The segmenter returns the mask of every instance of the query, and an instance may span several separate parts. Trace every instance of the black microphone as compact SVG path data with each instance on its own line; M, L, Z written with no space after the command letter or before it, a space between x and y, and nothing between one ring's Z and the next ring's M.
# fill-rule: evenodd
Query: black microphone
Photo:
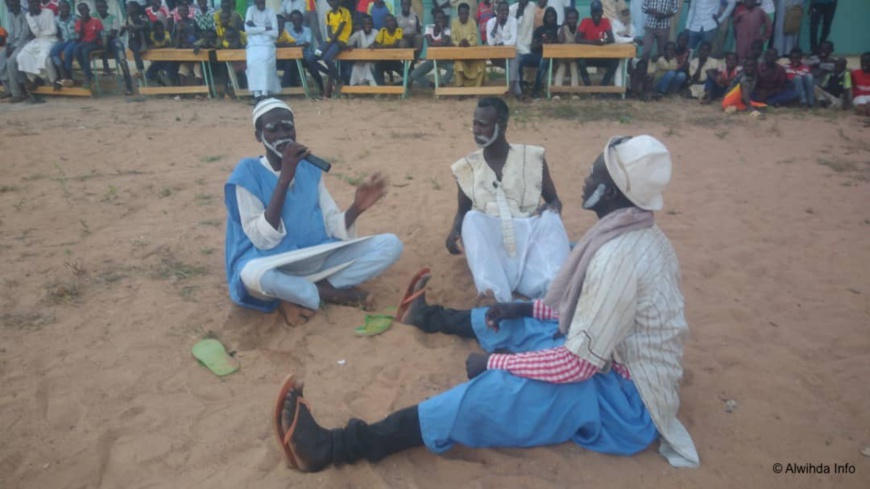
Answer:
M312 154L304 159L324 172L329 172L331 168L331 164L328 162Z

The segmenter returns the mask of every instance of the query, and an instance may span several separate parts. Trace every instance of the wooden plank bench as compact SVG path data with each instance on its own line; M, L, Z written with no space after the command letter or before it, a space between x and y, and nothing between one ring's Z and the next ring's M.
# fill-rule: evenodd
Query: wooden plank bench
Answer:
M193 94L206 94L210 99L213 95L212 88L213 84L209 62L209 50L203 50L195 54L192 49L159 48L147 50L141 54L143 60L154 62L201 62L205 85L199 86L148 86L146 77L142 74L139 90L140 95L170 95ZM127 54L128 61L133 59L133 54L128 49Z
M303 58L303 47L280 47L276 49L276 60L295 60L296 67L303 87L290 87L282 88L280 95L303 95L307 97L309 96L307 80L302 62ZM250 90L246 90L240 89L235 71L232 68L232 62L246 61L246 49L222 49L215 52L217 62L225 62L231 83L237 96L252 96Z
M407 95L407 89L410 63L414 60L414 48L392 48L370 49L355 48L355 49L342 51L334 58L339 61L400 61L403 63L402 86L379 86L359 85L355 86L343 85L340 90L340 94L389 94L400 95L404 99Z
M636 57L637 47L633 44L610 44L601 46L582 44L543 44L543 58L549 58L547 89L547 98L551 98L553 93L620 93L624 99L626 89L624 85L627 74L627 64L625 60ZM567 86L553 86L553 66L555 61L559 59L583 59L581 58L612 59L619 59L621 63L623 86L579 86L575 87Z
M512 46L473 46L471 47L428 47L426 53L426 59L433 61L435 77L435 96L470 95L503 95L509 91L510 85L509 75L510 71L510 63L516 56L516 48ZM505 59L505 86L459 87L440 87L440 74L438 70L438 61L473 60L492 60L495 59Z

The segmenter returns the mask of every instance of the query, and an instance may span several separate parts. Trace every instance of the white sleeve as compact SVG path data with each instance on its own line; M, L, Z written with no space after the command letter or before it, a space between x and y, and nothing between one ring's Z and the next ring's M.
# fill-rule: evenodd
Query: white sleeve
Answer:
M606 245L596 252L591 261L584 280L581 294L566 339L566 347L581 358L601 369L611 360L614 349L626 336L634 324L637 308L638 280L636 270L636 262L630 254Z
M487 21L486 25L487 41L488 46L495 46L496 41L495 36L491 35L493 27L497 21L495 17L494 17Z
M265 32L265 27L257 25L253 26L248 26L247 23L253 21L253 10L257 7L252 6L248 8L246 13L244 29L247 34L260 34Z
M503 37L503 44L507 46L515 46L517 43L517 26L518 24L515 18L509 18L504 26Z
M267 250L277 247L286 235L286 231L283 220L279 220L279 226L277 230L266 220L264 204L251 193L240 185L236 185L236 196L240 219L244 232L256 248Z
M328 191L322 179L321 178L318 189L319 203L323 217L325 228L328 236L342 240L346 240L356 238L356 222L348 229L345 224L345 213L340 210Z
M724 10L718 18L720 26L724 22L726 22L731 15L736 5L736 0L726 0L726 6Z

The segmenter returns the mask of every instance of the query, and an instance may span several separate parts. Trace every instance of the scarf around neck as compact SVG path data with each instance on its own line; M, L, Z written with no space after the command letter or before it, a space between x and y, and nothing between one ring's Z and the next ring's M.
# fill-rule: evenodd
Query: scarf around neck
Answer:
M544 299L545 304L559 313L559 331L563 334L567 334L579 300L588 267L595 253L605 244L611 240L631 231L652 227L654 223L654 213L633 207L613 211L602 218L588 230L576 244L563 265L559 273L551 283Z

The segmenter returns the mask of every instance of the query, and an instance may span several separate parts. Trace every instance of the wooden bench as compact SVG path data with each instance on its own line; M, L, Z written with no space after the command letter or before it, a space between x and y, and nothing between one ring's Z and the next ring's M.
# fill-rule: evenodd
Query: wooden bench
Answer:
M624 60L635 57L637 53L637 47L633 44L611 44L599 46L583 44L543 44L543 58L549 58L547 89L548 100L555 93L618 93L625 97L625 83L627 72L627 64ZM559 59L583 59L581 58L612 59L620 59L621 63L623 86L553 86L553 66L555 61Z
M426 60L433 60L435 77L435 96L468 95L503 95L509 91L510 85L509 75L510 71L510 63L516 56L516 48L512 46L474 46L472 47L428 47L426 53ZM457 87L440 87L440 74L438 70L438 61L473 60L492 60L495 59L505 59L505 86Z
M410 63L414 60L414 48L392 48L368 49L354 48L356 49L342 51L337 55L335 59L341 61L400 61L403 63L402 86L379 86L359 85L355 86L343 85L340 90L340 94L388 94L401 95L404 99L407 95L407 89Z
M213 95L212 90L212 76L209 61L209 50L202 50L195 54L192 49L158 48L146 50L142 55L142 59L153 62L199 62L202 66L204 85L198 86L148 86L146 77L142 74L139 90L140 95L170 95L193 94L206 94L210 99ZM128 60L133 58L133 54L128 50Z
M292 87L282 88L280 94L285 95L302 95L309 96L307 80L302 62L303 58L303 47L280 47L276 49L276 59L281 60L295 60L296 67L303 87ZM240 89L236 74L232 67L232 62L246 61L246 49L222 49L215 52L217 61L226 63L228 74L232 85L237 96L252 96L250 90L246 90Z

